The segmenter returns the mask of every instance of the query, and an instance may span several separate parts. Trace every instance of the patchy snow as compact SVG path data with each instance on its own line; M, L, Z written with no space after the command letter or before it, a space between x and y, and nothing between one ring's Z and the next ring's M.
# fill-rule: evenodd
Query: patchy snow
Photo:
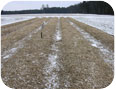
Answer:
M59 31L57 31L56 35L56 39L57 41L61 40L61 35Z
M45 70L44 74L48 77L45 77L45 81L46 79L45 83L46 82L45 86L49 89L52 88L58 88L59 86L59 81L58 74L59 68L57 60L58 60L58 56L56 52L55 54L51 53L53 54L49 54L48 59L48 61L47 66L46 64L44 70ZM55 69L55 73L54 71Z
M108 15L98 15L90 14L92 15L88 14L85 14L85 15L74 17L73 18L79 21L94 27L99 29L109 34L114 35L114 16Z
M58 55L59 51L59 47L58 47L60 43L61 42L57 42L60 41L62 39L60 29L60 20L58 20L58 23L56 28L56 32L54 36L53 35L54 42L51 46L52 54L51 52L48 56L48 61L47 61L45 66L44 67L43 72L45 75L45 80L44 80L46 88L49 89L55 89L59 88L59 80L58 73L60 70L61 64L60 66L59 59L59 53Z
M18 48L13 48L11 49L7 52L11 53L3 57L3 59L6 59L12 56L12 53L15 53L17 49Z
M18 49L16 48L12 48L10 51L13 53Z
M88 33L86 32L82 29L72 22L69 23L74 27L82 34L84 38L91 42L91 46L93 46L99 49L102 54L103 55L100 54L104 59L105 62L110 64L112 67L111 67L113 70L114 59L114 55L113 51L110 50L104 46L101 42L97 40L92 36Z
M11 55L14 55L17 51L19 49L24 47L24 44L26 40L30 40L33 34L36 33L42 29L42 24L40 27L35 30L34 30L31 32L26 36L22 39L17 42L12 46L14 47L6 51L1 55L3 59L7 59L11 57L13 56ZM44 21L45 26L48 22L45 23Z
M114 35L114 16L108 15L104 15L90 14L20 14L22 15L18 14L16 15L1 15L1 25L9 24L12 23L20 21L29 19L37 17L40 18L47 17L45 18L52 17L59 17L57 18L62 17L66 17L64 18L68 17L71 17L81 22L85 23L89 25L97 28L109 34Z
M5 59L6 59L10 57L11 55L12 54L8 55L7 55L2 58Z
M62 39L60 29L59 31L60 27L60 23L59 25L60 22L59 22L56 29L57 29L56 36L55 34L55 39L56 41L60 41Z
M66 78L64 82L64 85L66 88L70 87L70 82L68 80L71 78L69 77L71 76L67 75L64 77Z

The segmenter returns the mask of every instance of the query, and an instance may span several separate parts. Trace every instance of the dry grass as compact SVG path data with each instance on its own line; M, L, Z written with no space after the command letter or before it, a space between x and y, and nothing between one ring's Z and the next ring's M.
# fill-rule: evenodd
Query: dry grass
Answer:
M61 61L64 68L60 73L61 81L61 88L66 88L65 86L65 82L66 80L70 82L70 84L67 88L78 89L97 88L104 88L106 87L112 82L113 78L113 74L112 70L104 61L102 57L100 57L99 52L99 50L91 46L89 42L83 38L83 36L74 28L68 23L67 23L65 19L62 19L62 50L62 57Z
M101 41L101 43L102 43L110 49L114 51L114 36L108 34L98 29L83 23L78 21L71 18L68 19L70 20L76 24L87 32L89 33L96 38L96 39Z
M111 68L105 63L103 59L99 54L99 50L96 48L91 46L91 45L74 27L69 24L66 19L62 18L61 19L61 27L62 41L61 39L59 49L60 53L58 53L59 57L58 63L59 61L60 66L62 66L58 72L59 82L60 83L59 88L77 89L81 88L82 89L87 88L91 89L92 88L103 88L107 86L112 82L113 78L113 72ZM42 39L41 36L41 31L34 33L31 39L25 41L24 47L20 49L11 57L5 62L2 62L3 67L1 71L1 75L4 83L11 88L15 88L22 89L20 88L27 89L32 89L37 88L39 89L46 88L45 83L44 81L46 76L45 75L43 71L44 66L45 66L48 61L48 55L51 54L52 50L51 51L51 46L54 42L53 37L55 33L56 27L58 20L55 18L52 19L50 19L48 24L42 29L43 37ZM12 42L14 43L19 40L18 37L20 36L24 36L28 34L29 33L25 31L31 30L29 32L33 30L39 26L39 22L35 23L29 26L29 28L24 29L19 32L17 31L14 32L15 34L10 33L7 39L6 38L7 42L4 45L6 44L6 46ZM14 35L16 39L14 39L10 37ZM24 31L25 32L27 33L23 35ZM45 20L44 18L41 22ZM10 38L13 40L8 39ZM3 46L3 41L2 44Z
M50 53L50 49L52 42L53 35L55 31L57 19L55 18L53 19L51 19L48 24L44 27L42 31L43 32L43 36L42 40L40 37L41 33L41 31L40 31L32 36L30 40L27 40L23 48L19 50L18 51L13 57L9 58L7 62L3 63L2 74L2 78L5 84L10 87L13 88L20 88L18 89L25 88L30 88L28 89L35 88L45 88L43 81L44 77L43 70L44 65L48 58L48 54Z
M31 24L24 27L20 29L17 29L17 30L10 33L1 37L1 44L2 42L1 46L2 54L5 50L6 51L12 47L14 43L15 44L17 41L21 40L31 32L36 29L40 27L40 26L43 22L44 21L48 19L44 18L42 19L36 19L36 22L34 22ZM9 28L8 26L7 28Z
M38 18L34 18L32 19L23 21L10 24L2 26L1 29L1 33L2 37L4 35L6 35L17 30L20 30L22 28L35 22L39 19Z

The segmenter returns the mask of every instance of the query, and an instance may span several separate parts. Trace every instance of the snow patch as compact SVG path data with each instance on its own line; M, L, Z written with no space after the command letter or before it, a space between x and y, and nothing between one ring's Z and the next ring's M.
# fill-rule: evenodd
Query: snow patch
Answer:
M12 48L10 51L13 53L18 49L16 48Z
M2 58L5 59L6 59L10 57L11 55L12 54L8 55L7 55Z
M61 36L60 31L57 31L56 36L56 41L58 41L62 39Z

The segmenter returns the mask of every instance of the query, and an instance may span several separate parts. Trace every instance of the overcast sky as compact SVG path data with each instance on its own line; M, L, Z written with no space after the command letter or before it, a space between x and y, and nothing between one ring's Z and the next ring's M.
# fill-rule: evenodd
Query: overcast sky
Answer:
M35 9L40 9L43 3L45 5L48 4L50 8L51 7L67 7L71 5L77 4L80 2L78 1L13 1L11 2L10 2L3 7L3 10L11 10L9 11L18 10L22 10Z

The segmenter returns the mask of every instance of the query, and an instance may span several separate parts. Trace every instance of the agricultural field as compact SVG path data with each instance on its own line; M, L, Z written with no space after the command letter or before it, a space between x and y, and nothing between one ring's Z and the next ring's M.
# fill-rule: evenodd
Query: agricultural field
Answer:
M40 18L47 17L45 18L52 17L63 17L67 18L65 17L70 17L76 19L76 20L89 25L93 27L97 28L103 31L104 32L105 32L111 35L114 35L114 16L110 15L104 15L90 14L41 14L43 15L39 14L24 14L20 15L19 14L15 15L2 15L1 18L1 24L4 25L12 23L21 21L26 20L33 18L37 18L36 17Z
M24 89L46 89L44 88L51 89L83 89L104 88L108 86L112 83L114 75L114 35L109 34L105 32L100 29L87 24L80 21L74 18L76 16L66 16L62 17L62 15L58 17L52 16L54 17L40 17L35 16L35 18L31 18L27 20L13 23L12 24L4 25L1 26L1 77L5 85L11 88Z

